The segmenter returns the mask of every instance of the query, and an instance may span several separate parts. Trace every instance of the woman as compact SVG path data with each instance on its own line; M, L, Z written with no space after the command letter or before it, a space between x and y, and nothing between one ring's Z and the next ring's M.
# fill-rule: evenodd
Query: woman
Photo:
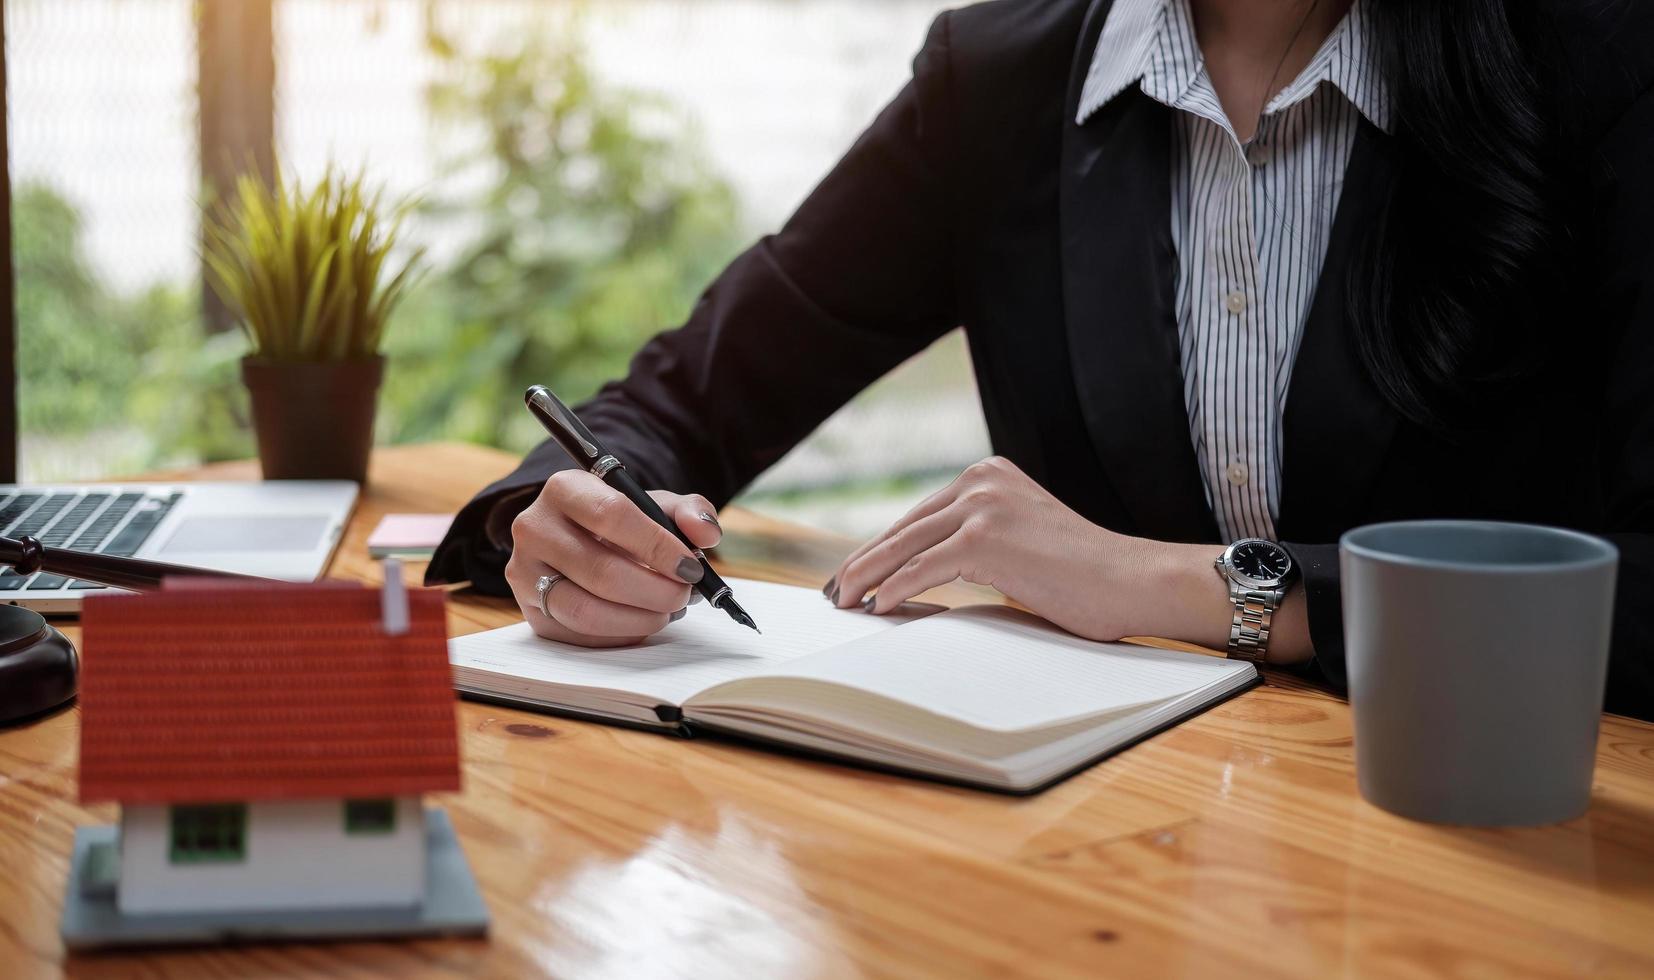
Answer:
M683 328L657 337L580 414L660 499L698 546L718 541L715 501L725 501L866 384L957 325L966 330L996 457L978 464L847 559L824 591L836 605L884 613L923 589L960 577L992 586L1074 633L1103 640L1141 633L1179 638L1343 680L1336 539L1353 525L1411 517L1481 517L1570 525L1608 536L1622 553L1607 708L1654 717L1654 94L1650 4L1498 0L1001 0L941 15L915 62L913 79L781 230L739 257L706 293ZM546 444L461 513L431 575L513 593L540 634L593 646L632 642L680 616L697 570L685 549ZM1254 539L1228 555L1260 576L1287 571L1245 615L1232 578L1213 570L1226 544Z

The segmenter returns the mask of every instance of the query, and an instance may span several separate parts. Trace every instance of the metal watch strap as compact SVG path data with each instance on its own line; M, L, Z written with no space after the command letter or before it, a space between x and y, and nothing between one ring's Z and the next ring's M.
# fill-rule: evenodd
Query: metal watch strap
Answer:
M1229 653L1239 659L1255 663L1263 662L1266 655L1273 613L1284 598L1285 590L1259 590L1247 589L1230 582L1230 597L1234 610L1228 649Z

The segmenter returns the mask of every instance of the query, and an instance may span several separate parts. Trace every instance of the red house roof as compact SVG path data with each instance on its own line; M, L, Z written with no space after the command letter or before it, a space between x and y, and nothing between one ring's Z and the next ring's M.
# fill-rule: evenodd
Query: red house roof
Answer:
M92 596L84 602L79 789L81 802L166 803L393 796L460 788L453 689L446 649L444 595L438 590L409 590L409 631L396 637L383 633L380 592L365 588L277 585L200 587L149 594Z

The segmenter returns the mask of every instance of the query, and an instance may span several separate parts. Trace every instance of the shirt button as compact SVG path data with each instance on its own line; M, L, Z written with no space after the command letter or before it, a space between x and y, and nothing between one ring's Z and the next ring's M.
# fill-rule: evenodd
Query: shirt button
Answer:
M1225 305L1228 311L1233 314L1238 314L1242 312L1246 305L1246 297L1244 293L1240 291L1230 291L1225 298Z
M1267 148L1261 145L1254 143L1247 148L1247 160L1254 167L1261 167L1265 165L1269 162L1270 154Z
M1226 471L1227 479L1234 485L1238 487L1246 484L1249 477L1249 472L1247 467L1243 463L1235 462L1230 465Z

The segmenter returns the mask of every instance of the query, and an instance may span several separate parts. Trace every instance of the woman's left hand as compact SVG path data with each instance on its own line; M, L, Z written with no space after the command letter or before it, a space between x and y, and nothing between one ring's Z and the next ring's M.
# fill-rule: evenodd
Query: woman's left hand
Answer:
M972 465L950 485L925 500L888 529L847 558L825 591L836 606L847 608L861 604L869 590L877 594L864 605L873 613L886 613L924 591L958 579L992 587L1042 617L1078 635L1103 641L1154 631L1157 602L1154 593L1175 577L1188 578L1189 548L1125 536L1086 521L1007 460L995 457ZM1207 581L1194 580L1196 588L1205 590L1215 616L1221 614L1223 593L1206 548L1201 552Z

